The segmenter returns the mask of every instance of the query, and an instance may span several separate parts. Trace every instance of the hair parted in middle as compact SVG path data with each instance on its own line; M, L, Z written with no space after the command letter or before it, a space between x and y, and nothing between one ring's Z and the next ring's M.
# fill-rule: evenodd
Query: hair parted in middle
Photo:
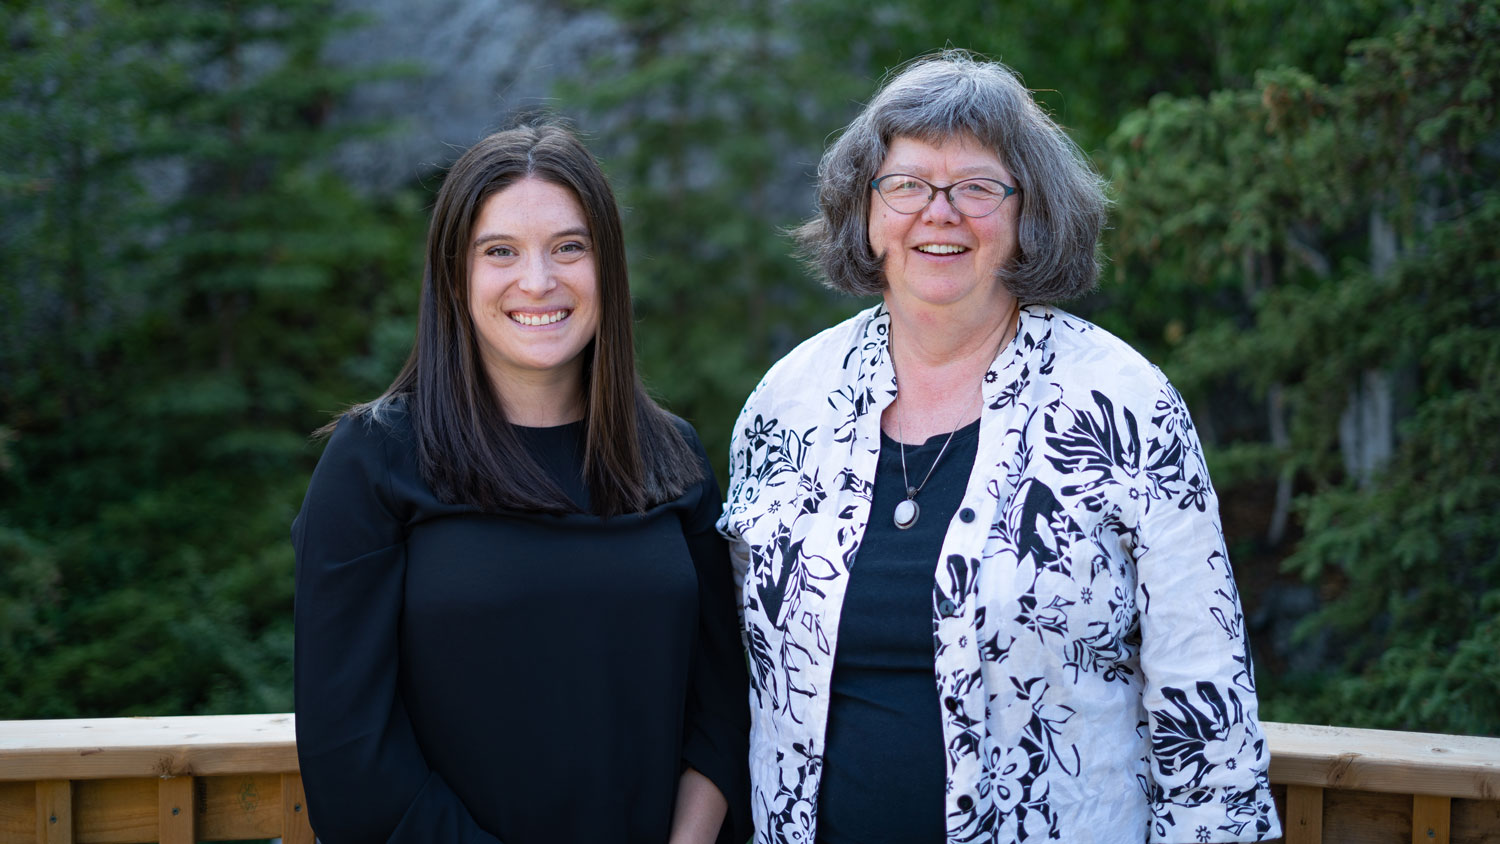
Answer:
M575 506L522 445L485 370L469 308L471 243L474 227L486 201L522 179L533 178L564 187L576 196L584 214L596 260L600 320L594 339L584 350L585 475L594 511L604 516L637 511L677 496L704 475L704 468L669 414L653 402L639 381L634 362L632 307L622 226L614 195L599 164L573 133L557 122L543 120L491 134L466 151L450 168L436 198L428 235L416 340L403 370L380 398L350 410L351 415L367 414L378 421L399 403L411 417L423 477L441 500L492 510L570 511Z
M1020 192L1009 201L1020 201L1018 254L1013 263L999 270L999 280L1023 303L1058 302L1084 294L1094 287L1099 271L1099 240L1106 218L1105 182L1074 142L1040 107L1012 70L1000 63L979 59L967 51L951 49L915 60L892 73L875 96L823 156L818 173L818 215L793 231L804 256L833 289L856 295L878 295L885 289L884 256L873 254L867 235L873 180L893 140L902 136L934 145L967 135L994 152L1012 175Z

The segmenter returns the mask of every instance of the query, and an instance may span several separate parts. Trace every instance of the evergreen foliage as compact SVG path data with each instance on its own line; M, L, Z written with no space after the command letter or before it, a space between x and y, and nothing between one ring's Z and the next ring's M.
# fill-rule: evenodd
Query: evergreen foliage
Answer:
M1210 3L1204 15L1184 16L1172 7L1123 0L1013 3L1002 9L986 0L934 4L915 0L856 9L842 0L639 3L634 0L591 0L573 8L610 13L624 29L623 46L599 53L559 94L564 105L580 114L616 182L625 207L641 335L641 368L671 407L698 425L711 454L721 463L737 408L768 365L810 334L869 304L823 291L791 254L793 243L781 234L813 213L817 162L832 133L852 119L888 69L947 44L1006 60L1018 69L1085 149L1098 149L1128 110L1157 94L1199 95L1251 79L1261 61L1303 62L1326 76L1336 75L1344 44L1371 29L1396 5L1390 0L1328 0L1324 14L1310 14L1291 0ZM1075 307L1135 343L1157 344L1165 321L1157 316L1157 289L1107 293Z
M612 176L626 214L642 373L671 408L696 423L721 472L733 417L763 370L803 338L868 304L824 291L794 256L784 231L813 213L815 168L832 132L852 118L888 68L947 44L1011 62L1112 180L1117 194L1101 291L1073 307L1158 359L1193 404L1225 506L1237 509L1228 538L1241 578L1304 577L1323 599L1294 642L1317 671L1290 673L1286 653L1258 653L1264 715L1275 719L1480 733L1500 726L1500 447L1500 255L1497 6L1472 0L1410 6L1390 0L1207 0L1194 12L1128 0L848 4L846 0L570 0L557 15L609 14L621 32L557 91ZM330 120L335 104L366 79L323 62L322 44L351 22L329 0L25 1L0 6L0 694L0 719L290 709L291 554L287 531L318 453L306 436L335 410L383 390L410 345L429 185L377 196L359 194L329 167L330 154L359 128Z
M1195 98L1159 98L1124 120L1112 140L1114 177L1122 199L1118 226L1126 271L1176 279L1177 289L1197 305L1168 368L1184 389L1215 403L1215 392L1241 390L1270 405L1267 430L1249 430L1217 453L1231 479L1280 476L1295 482L1302 534L1283 565L1323 587L1325 605L1301 624L1300 645L1331 632L1341 652L1336 676L1261 676L1268 718L1486 734L1500 725L1500 515L1500 444L1489 434L1500 421L1500 194L1500 135L1496 121L1500 11L1492 4L1459 2L1420 7L1384 33L1352 45L1342 77L1328 84L1292 68L1264 71L1252 87ZM1394 419L1393 435L1361 423L1373 414Z
M331 175L324 159L341 134L324 124L330 104L355 81L321 66L319 45L340 22L325 1L133 4L93 1L6 6L6 51L0 61L5 125L0 200L4 205L4 342L0 349L0 403L6 431L0 508L0 718L290 709L291 554L286 534L311 466L306 434L331 410L382 387L386 368L362 365L374 324L410 306L388 282L413 236Z
M1474 362L1489 341L1494 262L1481 237L1467 256L1431 266L1429 250L1483 223L1452 204L1479 207L1495 144L1488 77L1467 75L1465 61L1495 66L1481 38L1493 9L1476 3L1408 8L1390 0L1333 0L1322 4L1210 2L1198 13L1125 2L993 4L979 2L882 4L856 13L840 2L637 3L595 2L624 22L628 46L600 58L562 98L582 111L628 200L641 322L665 333L642 342L642 366L718 454L741 394L789 346L862 304L814 295L806 273L783 258L791 244L767 236L811 212L815 163L830 131L847 123L887 68L944 44L974 49L1014 64L1113 178L1120 204L1105 246L1112 263L1100 293L1074 307L1161 360L1191 398L1212 449L1218 485L1240 513L1230 540L1243 570L1275 565L1319 582L1326 606L1303 623L1298 649L1323 643L1338 672L1286 677L1284 654L1262 676L1272 717L1484 733L1500 722L1478 706L1495 688L1491 625L1497 575L1480 502L1496 500L1493 450L1470 452L1476 473L1450 488L1407 455L1439 456L1424 437L1471 449L1477 440L1451 437L1462 419L1479 423L1495 386L1480 380L1441 418L1429 401L1459 386L1419 338L1451 334L1452 355ZM1372 527L1371 517L1420 493L1468 515L1437 529L1408 517ZM1382 396L1402 417L1397 451L1349 419L1379 414ZM1371 712L1374 687L1404 690L1401 706ZM1395 561L1391 548L1418 547L1437 571ZM1449 292L1404 290L1400 280L1420 278ZM1394 324L1415 328L1404 345L1390 334ZM1396 610L1414 593L1427 595L1420 608ZM1469 86L1462 109L1452 97L1458 80Z
M791 253L792 243L780 232L799 223L812 206L812 174L821 151L821 137L834 125L822 119L831 99L854 95L844 77L825 77L819 86L806 86L821 66L821 57L805 54L802 43L787 40L803 16L827 10L754 0L728 4L698 0L646 4L614 0L590 5L613 13L625 30L627 48L600 54L560 93L563 101L582 114L591 147L604 161L623 207L636 311L639 363L648 385L673 411L695 423L722 477L731 427L745 397L771 363L793 345L858 308L811 281Z

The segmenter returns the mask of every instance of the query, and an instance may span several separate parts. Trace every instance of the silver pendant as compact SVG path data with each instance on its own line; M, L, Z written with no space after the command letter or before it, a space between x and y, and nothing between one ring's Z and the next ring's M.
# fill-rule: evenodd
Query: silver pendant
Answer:
M894 523L897 528L902 530L909 529L918 519L920 512L917 503L909 498L898 503L894 510Z

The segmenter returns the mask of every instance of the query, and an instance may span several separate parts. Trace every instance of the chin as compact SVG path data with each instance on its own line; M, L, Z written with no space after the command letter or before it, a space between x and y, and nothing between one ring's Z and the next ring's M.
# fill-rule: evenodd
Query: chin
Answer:
M905 298L931 306L950 306L974 300L974 288L952 284L934 283L923 285L916 285L908 288L905 292Z

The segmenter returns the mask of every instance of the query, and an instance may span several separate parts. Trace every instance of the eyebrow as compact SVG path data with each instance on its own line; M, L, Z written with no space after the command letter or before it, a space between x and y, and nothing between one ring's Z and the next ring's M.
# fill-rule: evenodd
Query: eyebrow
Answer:
M474 238L472 246L476 247L496 241L515 240L514 236L500 232L489 232L481 234ZM576 227L563 230L552 234L550 239L556 239L568 237L576 237L589 238L589 233L586 228Z

